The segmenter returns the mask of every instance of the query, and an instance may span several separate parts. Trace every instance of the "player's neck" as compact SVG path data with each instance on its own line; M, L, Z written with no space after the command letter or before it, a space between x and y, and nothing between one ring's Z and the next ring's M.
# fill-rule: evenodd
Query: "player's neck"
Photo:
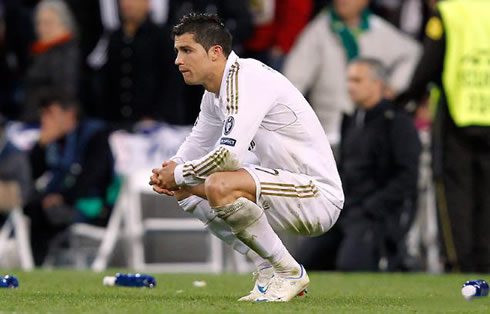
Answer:
M204 84L203 85L204 88L208 91L217 95L218 96L220 91L222 80L224 73L227 59L224 59L224 62L218 62L214 68L214 70L210 73L208 78Z

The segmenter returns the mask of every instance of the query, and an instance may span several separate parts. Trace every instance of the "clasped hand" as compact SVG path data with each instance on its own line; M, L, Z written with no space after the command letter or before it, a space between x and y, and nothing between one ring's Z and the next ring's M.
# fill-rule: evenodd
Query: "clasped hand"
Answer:
M152 169L152 174L149 183L152 187L154 191L160 194L166 194L164 195L174 196L174 191L177 191L179 188L175 181L174 174L174 170L177 165L174 161L167 161L162 164L162 168L158 168Z

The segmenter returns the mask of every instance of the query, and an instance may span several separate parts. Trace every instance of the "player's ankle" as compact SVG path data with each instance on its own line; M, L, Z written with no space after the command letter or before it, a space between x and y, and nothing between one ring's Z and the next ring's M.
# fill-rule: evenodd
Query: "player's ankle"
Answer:
M267 261L257 266L257 271L263 273L269 272L273 272L273 266Z
M277 259L270 261L274 268L274 272L278 275L282 277L286 277L297 276L301 273L301 267L284 247L282 254L275 255Z
M301 272L301 268L299 264L295 263L294 264L285 266L284 268L284 266L278 269L275 268L275 274L280 277L296 277L300 276Z

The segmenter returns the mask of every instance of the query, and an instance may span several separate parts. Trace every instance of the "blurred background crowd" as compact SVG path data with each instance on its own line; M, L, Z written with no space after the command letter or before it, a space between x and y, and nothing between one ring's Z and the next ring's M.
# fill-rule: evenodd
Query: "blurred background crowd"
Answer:
M186 86L174 63L175 54L170 30L180 17L189 12L218 13L233 36L235 52L241 57L256 58L284 74L306 97L316 112L334 150L346 195L346 203L338 224L323 237L304 240L294 253L308 269L356 271L445 271L490 272L490 142L490 26L476 26L475 21L490 20L490 6L483 0L467 0L489 8L475 15L458 0L55 0L0 0L0 211L3 222L11 209L20 203L30 222L30 239L36 265L42 265L56 236L73 223L81 222L106 226L122 182L115 169L116 161L109 137L117 131L144 134L163 126L192 125L199 111L202 86ZM468 41L465 29L486 27L486 36L470 38L469 42L479 42L474 53L463 52L471 66L462 81L481 87L472 93L477 118L455 108L459 99L452 92L459 84L444 77L449 72L458 77L464 74L449 71L454 62L449 59L459 47L446 34ZM25 145L17 144L9 134L20 125L23 130L36 129L36 136ZM462 13L459 19L454 17L454 11ZM455 7L444 4L455 1Z

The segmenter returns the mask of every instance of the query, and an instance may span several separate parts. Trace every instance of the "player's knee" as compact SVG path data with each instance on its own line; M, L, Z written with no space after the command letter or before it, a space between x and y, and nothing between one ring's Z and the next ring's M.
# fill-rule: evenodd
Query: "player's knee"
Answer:
M213 204L223 205L223 200L233 192L222 174L218 173L214 173L205 179L205 192L208 200Z
M264 214L263 209L256 205L245 197L240 197L233 203L214 208L215 213L216 211L217 216L224 220L231 228L232 232L236 234L244 230L249 226L254 223Z

